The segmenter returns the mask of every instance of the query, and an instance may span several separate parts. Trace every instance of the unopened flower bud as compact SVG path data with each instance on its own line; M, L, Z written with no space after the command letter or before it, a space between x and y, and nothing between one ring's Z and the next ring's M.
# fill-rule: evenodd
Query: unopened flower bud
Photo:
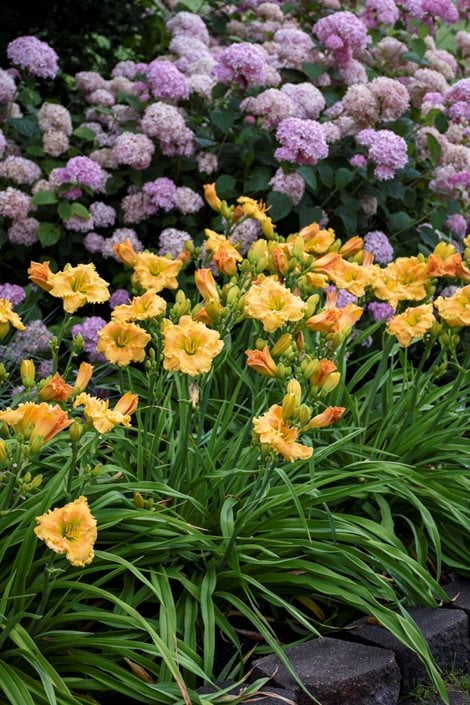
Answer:
M140 509L143 509L145 505L145 501L143 497L140 492L135 492L133 498L135 506Z
M7 380L9 378L9 374L6 370L5 365L2 363L0 363L0 383Z
M4 440L0 438L0 463L5 463L8 459L8 453L6 444Z
M298 402L295 394L288 393L283 397L282 408L282 417L284 422L288 422L289 419L296 415L297 410L298 406Z
M22 382L24 386L27 390L32 388L34 384L35 380L35 375L36 371L34 362L30 359L25 359L21 361L20 370L20 374Z
M10 329L10 324L7 322L3 322L5 323L0 323L0 341L2 341L7 335Z
M272 349L271 352L273 356L280 356L286 353L290 348L292 344L292 337L289 333L285 333L277 340Z
M42 474L38 474L32 479L31 484L31 489L36 489L40 487L42 483L43 478Z
M256 271L258 274L263 272L264 270L268 268L269 264L269 261L267 257L261 257L258 261L256 267Z
M45 444L45 440L43 436L38 435L31 438L29 444L29 449L32 455L40 452Z
M85 342L83 337L80 333L73 337L72 343L72 347L73 351L77 353L81 351L84 347L85 346Z
M302 389L300 383L295 379L293 379L288 382L287 386L287 390L288 394L292 394L295 397L297 404L300 404L302 395Z
M308 423L311 417L312 413L312 409L303 403L298 409L297 414L298 414L298 418L301 425L304 426Z
M82 423L78 420L74 420L72 424L70 425L69 430L69 435L70 439L73 444L77 444L80 440L82 436L84 431L84 427Z

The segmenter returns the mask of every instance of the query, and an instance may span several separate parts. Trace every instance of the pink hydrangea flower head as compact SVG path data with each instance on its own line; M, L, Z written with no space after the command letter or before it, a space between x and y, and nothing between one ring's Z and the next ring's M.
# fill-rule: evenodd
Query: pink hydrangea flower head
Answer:
M0 191L0 215L15 220L23 220L27 218L28 214L32 207L31 198L29 195L19 190L12 187L7 187L5 191Z
M349 159L349 163L354 167L358 168L365 167L367 163L367 160L365 156L361 154L357 154L355 155Z
M186 35L196 38L208 46L210 38L206 25L200 16L190 12L183 11L177 13L165 23L168 30L169 29L173 36Z
M176 204L177 188L174 182L170 179L166 177L160 177L153 181L145 183L143 187L143 193L148 197L148 202L153 208L153 213L160 209L168 212L174 208Z
M275 88L269 88L255 97L249 97L243 100L240 106L242 110L252 115L263 117L262 125L264 129L270 130L275 127L283 120L291 116L295 113L295 105L291 98L284 92Z
M75 232L89 233L93 229L94 225L93 218L84 219L74 214L70 219L63 221L63 223L66 229Z
M144 133L150 137L158 140L161 152L166 156L191 156L194 152L194 134L186 125L183 117L176 107L162 102L152 103L146 110L141 122L141 128Z
M388 180L393 178L397 170L401 169L406 165L408 160L407 149L407 143L403 138L388 130L379 130L367 129L359 132L356 138L359 144L368 147L369 152L368 157L374 162L375 166L374 174L378 180Z
M33 76L46 79L48 78L53 79L57 75L58 69L58 54L45 42L40 40L33 36L21 36L9 43L7 49L7 55L12 63L26 70Z
M262 237L261 223L253 219L249 218L236 224L229 239L232 244L236 245L243 256L247 253L250 247L254 242Z
M14 98L16 91L16 85L14 80L12 76L5 70L0 68L0 103L10 103Z
M108 175L96 161L84 156L78 156L70 158L65 167L55 169L51 174L51 178L56 186L64 183L73 183L88 187L95 191L101 192L104 191Z
M365 8L361 15L361 18L368 28L374 28L382 24L393 27L398 20L400 15L398 7L393 0L367 0Z
M41 176L41 168L34 162L25 158L17 156L9 156L2 162L0 162L0 177L11 180L17 184L31 184L38 180Z
M173 62L158 59L151 62L148 67L146 74L148 84L153 97L159 100L163 100L175 102L187 100L189 96L189 86L188 81L184 74L180 72Z
M353 57L361 54L371 40L367 32L367 28L363 21L350 12L346 11L340 11L327 16L317 21L313 27L313 31L324 46L332 52L338 66L342 67L346 66L352 61Z
M265 85L267 78L267 57L265 51L258 45L244 42L244 43L233 44L223 49L217 57L217 63L213 70L213 73L217 80L226 83L236 82L243 87L250 87L256 85Z
M457 22L459 18L459 14L457 9L451 0L408 0L402 3L409 11L411 17L415 18L431 26L435 24L436 20L441 19L444 23L453 24Z
M305 182L302 176L296 172L289 174L284 174L283 170L279 168L269 182L272 187L273 191L285 194L290 197L294 205L298 205L303 198L305 187Z
M152 141L145 134L137 133L125 132L117 137L112 148L112 153L118 164L124 164L132 167L138 170L142 170L146 169L150 166L155 147Z
M281 145L275 152L275 158L280 161L286 161L296 163L300 165L314 165L319 161L328 157L328 146L323 128L321 124L312 120L304 120L297 118L288 118L281 122L276 132L276 136Z
M320 90L316 87L309 83L300 83L296 84L286 83L281 87L281 92L289 96L294 105L292 115L304 119L317 119L320 114L325 108L325 100Z

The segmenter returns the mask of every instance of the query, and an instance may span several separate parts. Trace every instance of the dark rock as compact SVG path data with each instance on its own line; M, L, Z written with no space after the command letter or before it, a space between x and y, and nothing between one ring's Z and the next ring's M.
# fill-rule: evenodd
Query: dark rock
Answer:
M285 653L293 669L309 693L323 705L396 705L400 687L400 673L392 652L377 648L329 638L319 638L289 649ZM300 686L276 655L272 655L254 661L251 679L255 680L260 677L271 677L274 685L294 691L296 704L301 705L312 705L312 698Z
M457 579L442 587L452 601L451 606L463 610L470 619L470 581L463 579Z
M448 692L450 705L470 705L470 697L466 693L458 691L452 691ZM420 700L408 699L400 701L399 705L445 705L443 700L440 698L434 698L427 701Z
M453 671L457 673L465 673L468 667L470 652L467 615L462 611L452 609L410 608L408 611L415 621L427 642L438 666L443 671ZM383 627L367 623L367 618L362 618L348 627L347 638L366 644L388 649L393 651L402 675L402 693L406 694L412 690L418 682L423 683L429 682L425 668L417 656L402 644Z
M296 704L294 691L281 688L277 688L269 686L263 686L259 693L251 695L248 701L254 705L288 705L289 701ZM206 684L195 691L202 695L215 693L219 689L224 689L236 683L229 681L221 681L216 683L218 689ZM242 684L230 690L230 695L239 695L247 686Z

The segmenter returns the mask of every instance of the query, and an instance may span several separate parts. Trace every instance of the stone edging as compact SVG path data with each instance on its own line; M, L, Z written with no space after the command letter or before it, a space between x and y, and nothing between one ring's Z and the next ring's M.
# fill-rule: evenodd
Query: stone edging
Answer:
M418 658L390 634L385 628L369 623L366 617L349 625L333 638L327 637L312 640L287 650L286 654L305 687L323 705L398 705L400 697L404 697L419 683L427 682L426 672ZM444 608L410 608L409 612L417 624L428 644L438 667L444 672L468 674L470 663L469 623L470 615L470 581L458 579L443 587L452 602ZM270 677L269 686L263 689L263 695L250 696L249 702L259 705L283 705L287 702L297 705L311 705L314 701L301 688L276 655L271 655L254 661L250 681L263 677ZM451 693L451 705L470 705L470 699L465 693ZM214 692L210 688L203 687L198 692ZM405 700L402 705L417 705L409 700ZM438 699L428 705L437 705L442 702Z

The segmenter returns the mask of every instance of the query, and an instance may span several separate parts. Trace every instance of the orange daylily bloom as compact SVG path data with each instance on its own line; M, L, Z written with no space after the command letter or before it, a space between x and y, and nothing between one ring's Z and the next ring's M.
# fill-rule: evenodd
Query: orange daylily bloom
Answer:
M379 298L387 301L395 309L401 300L420 301L426 297L429 282L428 271L428 264L415 257L399 257L385 268L373 267L372 284L375 295Z
M94 264L80 264L74 267L67 264L64 270L50 276L48 282L51 286L49 292L51 295L62 299L64 308L67 313L73 313L82 306L88 303L102 303L108 300L110 296L108 288L108 283L100 277L96 271Z
M103 353L109 362L122 366L128 365L131 361L138 362L142 362L145 357L145 347L151 339L150 335L135 323L115 321L111 321L99 331L97 347L97 352Z
M325 393L332 391L338 384L341 376L334 362L326 358L321 359L316 361L315 369L310 373L309 381L313 392L318 391Z
M163 298L156 294L154 290L149 290L145 294L133 298L129 304L124 304L116 306L112 313L112 319L121 322L125 322L143 320L160 316L165 312L167 304Z
M210 184L204 184L203 186L205 199L209 206L216 212L220 212L222 205L222 200L218 197L216 192L215 183Z
M310 429L318 429L326 427L331 425L340 419L343 415L346 409L343 407L335 407L331 406L326 408L323 412L313 417L307 425L305 430Z
M51 510L36 519L38 525L34 528L34 532L39 539L43 540L50 549L60 554L64 554L72 565L82 567L93 561L94 553L93 547L97 537L96 519L91 514L86 497L82 496L62 507Z
M146 290L152 290L155 292L159 292L166 288L170 289L174 289L178 288L178 282L177 277L183 265L182 261L178 259L174 260L145 251L137 254L133 265L134 271L132 278L132 283Z
M32 261L28 270L29 279L36 285L48 292L49 292L52 287L49 280L53 273L49 266L49 262L47 261L40 263Z
M223 343L218 332L209 328L205 324L193 320L190 316L186 315L181 317L178 324L174 324L166 318L162 327L164 340L163 355L163 366L165 370L180 372L193 376L208 372L212 368L213 359L222 351Z
M271 377L275 377L277 374L277 366L271 354L268 346L265 346L262 351L257 349L244 351L247 356L247 365L264 376Z
M58 406L51 406L44 402L37 404L30 402L20 404L16 409L9 409L0 412L0 422L4 422L7 426L11 427L15 435L22 436L32 444L37 440L47 443L56 435L70 425L72 421L65 412Z
M306 305L301 298L293 293L273 277L267 277L259 283L253 284L245 296L245 312L248 317L261 321L266 332L273 332L286 323L299 321L303 316Z
M76 379L74 387L75 392L80 393L84 391L88 385L92 375L94 367L90 363L86 362L82 362L78 370Z
M431 277L444 277L443 276L454 277L458 276L457 273L462 262L462 258L453 245L442 242L440 242L428 258L428 276Z
M126 392L117 403L113 410L109 409L109 401L97 398L84 393L80 394L74 402L74 408L80 406L84 406L84 415L87 421L100 433L107 433L118 425L130 426L131 419L131 415L136 410L138 403L138 396L130 392Z
M196 286L199 292L205 301L214 301L219 302L220 298L216 283L212 271L207 268L195 270L194 277Z
M122 262L126 265L133 268L136 260L137 253L134 248L130 240L126 238L126 240L120 243L113 245L113 252L118 258Z
M253 418L253 427L260 444L267 446L270 450L281 456L286 460L292 462L298 459L307 459L311 457L313 449L296 442L300 432L295 428L290 426L283 421L283 410L281 406L277 405L272 405L266 413L259 417Z
M358 236L354 236L346 241L339 249L339 254L346 257L350 257L360 252L363 248L363 239Z
M19 330L24 330L25 327L21 320L18 314L13 311L12 305L9 299L0 298L0 325L5 323L8 332L10 325Z
M67 401L73 391L73 387L65 382L65 381L57 371L54 375L46 379L46 383L41 388L38 395L41 400L46 402L55 401L62 402Z
M420 306L412 307L407 308L403 313L396 315L389 319L386 325L386 329L389 334L396 337L401 347L408 347L414 342L421 339L432 327L436 320L433 313L433 308L432 304L425 304Z
M237 272L237 262L242 259L238 252L232 246L229 248L222 246L213 254L213 261L219 271L228 276L234 276Z
M446 324L452 327L470 326L470 284L456 291L452 296L445 298L440 296L434 301L434 305L437 309L440 317L444 320Z
M334 230L330 228L328 229L322 229L318 223L312 223L312 224L301 229L298 235L304 239L304 251L310 254L319 255L326 254L333 244L336 237Z

